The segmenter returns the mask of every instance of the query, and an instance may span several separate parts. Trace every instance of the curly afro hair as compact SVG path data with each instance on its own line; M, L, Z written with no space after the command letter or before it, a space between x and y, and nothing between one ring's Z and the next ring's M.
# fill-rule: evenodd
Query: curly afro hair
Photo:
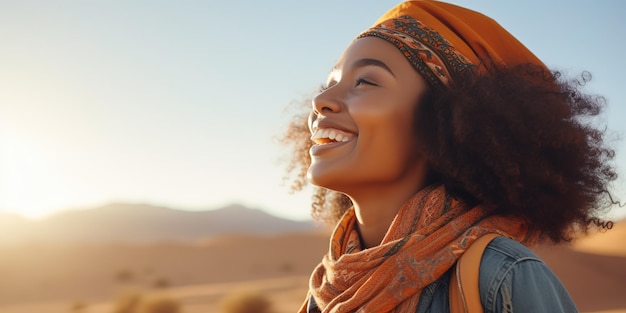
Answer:
M512 214L526 219L531 228L542 232L545 237L556 243L571 240L576 233L588 231L591 226L608 227L598 218L604 209L615 203L607 189L608 184L618 177L610 162L615 152L605 144L605 130L594 124L594 118L600 114L605 104L604 98L586 94L581 90L591 77L588 73L583 73L580 78L565 80L559 72L548 73L542 66L522 65L512 68L493 66L489 73L468 75L446 89L432 88L415 110L415 129L420 147L426 156L431 170L429 176L432 183L443 184L452 195L471 204L493 207L495 214ZM311 161L308 152L311 144L307 121L310 105L306 105L306 112L294 117L282 142L292 145L292 158L287 168L288 173L295 172L292 188L299 191L307 184L306 173ZM352 204L346 195L322 188L317 188L312 201L312 216L317 220L334 224Z

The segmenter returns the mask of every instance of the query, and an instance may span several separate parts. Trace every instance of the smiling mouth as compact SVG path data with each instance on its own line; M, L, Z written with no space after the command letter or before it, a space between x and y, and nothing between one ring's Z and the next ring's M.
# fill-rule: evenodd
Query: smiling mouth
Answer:
M314 142L319 145L321 145L339 142L347 142L351 140L355 137L354 135L337 129L329 128L315 128L310 139Z

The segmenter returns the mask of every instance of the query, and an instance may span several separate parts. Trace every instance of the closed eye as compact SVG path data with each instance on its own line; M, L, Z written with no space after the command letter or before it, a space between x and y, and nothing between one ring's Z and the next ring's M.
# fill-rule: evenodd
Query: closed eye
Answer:
M357 87L361 85L367 85L378 86L378 85L362 78L360 78L355 81L355 87Z
M360 78L355 81L355 87L357 87L361 85L365 85L378 86L378 85L367 80L362 78ZM319 86L318 93L321 93L329 89L329 88L333 86L330 84L324 84Z

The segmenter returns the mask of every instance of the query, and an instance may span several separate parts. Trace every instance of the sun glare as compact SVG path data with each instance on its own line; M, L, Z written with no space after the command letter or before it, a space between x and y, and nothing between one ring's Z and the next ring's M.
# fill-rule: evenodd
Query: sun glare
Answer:
M62 179L64 170L50 157L51 153L47 151L46 147L38 143L16 135L4 129L0 133L0 177L0 210L17 212L24 216L35 219L44 217L56 208L64 206L67 200L64 196Z

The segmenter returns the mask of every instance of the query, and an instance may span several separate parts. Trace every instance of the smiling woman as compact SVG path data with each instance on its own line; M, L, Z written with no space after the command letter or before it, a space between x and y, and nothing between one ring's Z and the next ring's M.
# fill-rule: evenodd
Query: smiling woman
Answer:
M298 170L296 189L309 182L318 187L313 204L313 216L335 225L329 250L311 276L309 295L300 312L449 312L448 288L452 270L460 256L481 236L492 233L500 235L489 244L480 263L480 297L486 312L575 312L576 307L554 273L527 248L542 239L563 243L594 226L602 226L597 217L607 205L613 204L606 185L617 177L609 162L615 154L603 141L604 133L587 122L602 112L603 100L580 91L588 76L566 81L559 72L551 71L531 52L493 20L477 12L438 1L407 1L390 10L348 46L330 73L326 84L313 100L306 115L295 117L284 140L294 146L291 170Z
M424 95L427 88L425 80L414 70L398 50L381 39L371 37L356 41L341 58L336 68L331 73L326 90L315 97L309 125L313 134L328 130L344 132L351 140L343 142L315 144L310 150L311 164L308 170L309 180L314 184L345 193L354 198L370 197L375 194L390 193L403 194L392 198L404 199L416 192L426 174L424 162L416 162L420 157L415 145L412 114L419 99ZM368 212L379 214L389 214L383 218L390 220L394 215L392 210L367 210L360 213ZM391 203L384 202L385 207Z

